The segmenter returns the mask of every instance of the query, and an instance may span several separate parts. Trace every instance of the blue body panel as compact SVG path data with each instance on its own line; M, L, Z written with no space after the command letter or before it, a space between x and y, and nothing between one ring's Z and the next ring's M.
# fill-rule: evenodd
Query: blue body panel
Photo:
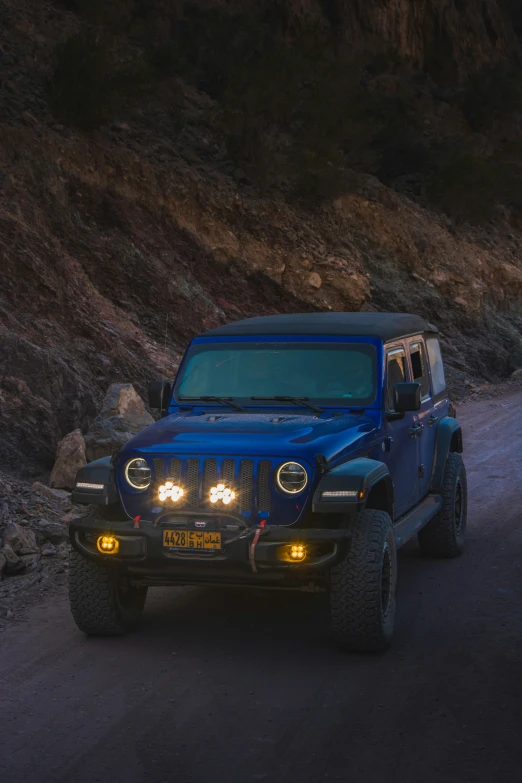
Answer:
M271 342L315 342L362 343L374 345L377 352L377 395L371 407L360 411L351 407L323 406L325 413L318 414L290 403L253 401L246 413L236 412L225 406L213 403L199 403L181 407L172 397L165 417L131 439L120 452L116 468L116 481L123 506L130 517L140 516L149 517L158 507L155 501L158 484L164 482L166 474L156 475L153 460L163 460L164 466L172 457L182 460L182 479L185 480L187 460L199 459L199 483L203 481L205 460L216 460L219 476L223 459L235 460L235 481L239 480L239 461L247 459L253 462L252 480L254 497L251 510L242 512L227 507L226 515L240 514L254 523L263 518L269 518L271 524L290 525L299 521L307 507L319 479L315 456L321 453L333 467L356 455L363 456L381 453L383 362L383 347L381 341L369 338L326 337L256 337L217 338L199 337L191 345L209 342ZM309 478L306 490L295 496L289 496L277 489L274 480L270 481L270 511L259 506L256 490L260 464L270 460L273 474L279 465L287 461L297 461L306 468ZM133 490L123 478L122 467L132 457L144 457L153 468L153 482L147 491ZM186 354L177 374L183 373Z
M299 520L315 488L319 475L314 455L321 454L333 465L340 464L354 455L368 455L377 445L380 415L377 411L366 414L348 414L338 417L303 414L279 407L281 421L273 424L274 412L261 411L244 414L220 410L220 418L214 422L215 413L174 413L155 423L131 440L120 453L118 467L133 457L144 457L153 468L153 481L150 488L144 492L132 489L122 477L121 470L116 470L116 480L124 508L130 517L147 516L154 505L154 489L165 480L166 472L156 477L154 469L154 459L166 461L174 457L181 459L184 467L188 459L200 459L202 473L205 460L217 460L219 476L223 459L233 459L235 463L247 459L253 462L253 484L257 479L260 462L270 460L273 470L286 461L297 461L308 471L309 479L306 489L297 496L287 496L271 484L271 509L268 515L254 497L253 511L245 517L270 518L271 524L294 524ZM227 513L234 513L232 509L227 509Z
M157 488L167 477L174 461L178 464L180 485L197 486L198 497L192 509L223 515L256 524L262 519L269 519L271 525L290 525L298 523L310 509L312 498L320 477L316 456L322 455L332 469L355 457L367 457L387 464L394 485L395 515L403 513L428 493L437 427L429 422L429 415L446 416L448 408L447 395L434 406L431 396L418 413L407 413L402 420L389 422L384 415L385 347L381 340L367 337L283 336L262 336L198 337L190 344L221 343L363 343L375 346L377 358L377 382L375 400L363 409L348 404L321 405L323 412L319 413L291 403L272 401L248 401L245 414L215 402L176 402L173 393L165 416L130 440L119 453L115 471L116 483L124 509L131 519L138 515L149 520L166 509L159 505ZM207 470L210 465L216 480L234 484L234 489L249 495L249 503L217 509L208 505ZM286 495L275 483L276 469L287 460L300 463L308 472L308 484L300 494ZM152 484L146 491L134 490L123 477L123 467L133 456L146 459L152 471ZM420 420L427 438L412 438L408 430ZM188 360L186 353L177 375L181 377ZM179 514L183 513L183 504L179 505Z

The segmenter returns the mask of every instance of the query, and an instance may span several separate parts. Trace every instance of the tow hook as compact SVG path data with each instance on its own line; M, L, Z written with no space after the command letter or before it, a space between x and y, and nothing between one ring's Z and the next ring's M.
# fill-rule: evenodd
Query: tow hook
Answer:
M260 524L256 531L250 546L249 555L250 562L253 573L257 573L257 567L255 561L255 549L256 547L262 532L266 525L266 518L265 520L261 520Z

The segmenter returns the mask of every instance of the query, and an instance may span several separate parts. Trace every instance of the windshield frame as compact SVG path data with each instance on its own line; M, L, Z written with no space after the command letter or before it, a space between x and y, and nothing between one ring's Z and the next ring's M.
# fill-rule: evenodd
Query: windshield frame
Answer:
M323 408L378 409L381 404L383 377L382 359L383 353L382 342L376 338L316 335L282 336L275 335L265 336L250 336L210 337L199 337L194 339L189 346L179 367L173 387L169 410L176 411L181 407L206 406L219 406L219 403L193 400L184 400L179 398L179 390L188 362L194 354L194 350L207 345L225 346L238 345L267 344L282 344L290 349L292 345L305 344L322 344L334 350L342 350L342 345L360 345L372 350L375 370L373 395L371 402L361 404L349 398L339 398L309 397L310 402ZM247 408L290 407L296 410L298 406L287 401L275 400L253 400L249 397L233 397L232 399Z

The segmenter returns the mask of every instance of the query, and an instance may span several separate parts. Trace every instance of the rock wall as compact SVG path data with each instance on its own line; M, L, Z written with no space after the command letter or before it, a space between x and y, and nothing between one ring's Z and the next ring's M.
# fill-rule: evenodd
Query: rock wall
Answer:
M333 0L321 3L324 8L333 8L337 14L342 31L347 38L366 47L370 45L377 49L390 49L419 69L426 70L437 78L452 79L456 76L461 79L484 63L494 61L511 55L518 51L518 43L507 18L502 4L496 0Z
M96 144L74 137L63 139L58 132L4 132L0 134L0 163L13 183L8 193L0 193L0 458L16 470L52 466L58 441L78 426L86 433L110 383L132 382L144 397L146 381L164 376L172 377L185 345L194 334L233 319L276 312L373 309L418 312L441 327L449 377L455 389L464 379L498 380L522 365L522 234L505 226L455 230L448 218L429 212L370 178L358 193L341 198L315 212L303 212L280 197L265 198L249 191L238 192L231 181L194 172L190 165L171 167L144 148L137 152L108 144L101 156Z
M482 65L520 54L520 45L514 32L503 0L274 0L274 5L290 35L298 35L305 20L321 21L330 25L354 49L363 52L392 52L418 69L428 71L439 80L462 80ZM226 7L235 10L258 4L256 0L198 0L203 7ZM192 0L184 0L185 8Z

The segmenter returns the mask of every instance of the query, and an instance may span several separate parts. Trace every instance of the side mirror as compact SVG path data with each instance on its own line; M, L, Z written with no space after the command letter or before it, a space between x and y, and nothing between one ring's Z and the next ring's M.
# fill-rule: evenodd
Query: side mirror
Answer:
M417 382L401 382L394 385L394 410L399 413L418 411L421 407L421 384Z
M154 381L149 383L148 390L148 398L149 406L154 409L165 410L168 406L172 390L172 385L167 381Z

